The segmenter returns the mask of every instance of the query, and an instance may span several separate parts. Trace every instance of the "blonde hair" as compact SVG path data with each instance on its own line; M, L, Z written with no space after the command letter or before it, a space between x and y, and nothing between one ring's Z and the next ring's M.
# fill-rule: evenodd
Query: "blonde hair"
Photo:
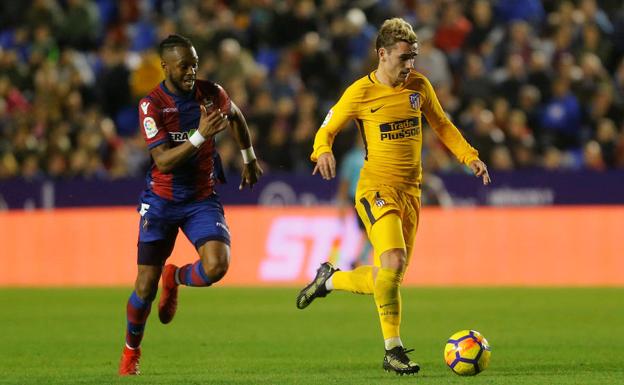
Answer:
M383 47L388 48L400 41L404 41L410 44L414 44L418 41L417 36L411 25L401 18L394 18L385 20L380 29L376 41L376 51Z

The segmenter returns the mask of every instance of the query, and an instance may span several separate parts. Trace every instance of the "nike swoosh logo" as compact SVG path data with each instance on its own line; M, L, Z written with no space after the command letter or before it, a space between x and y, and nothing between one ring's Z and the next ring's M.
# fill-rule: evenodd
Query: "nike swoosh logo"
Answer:
M379 306L379 308L383 308L387 306L395 305L398 303L396 302L393 303L383 304Z
M382 106L380 106L376 108L372 108L370 109L371 113L374 113L384 106L383 104Z

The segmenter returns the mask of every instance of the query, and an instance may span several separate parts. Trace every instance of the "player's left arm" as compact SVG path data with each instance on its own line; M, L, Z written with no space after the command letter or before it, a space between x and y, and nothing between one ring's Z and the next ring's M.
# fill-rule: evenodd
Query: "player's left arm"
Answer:
M425 99L422 106L422 110L427 120L436 134L444 144L456 157L462 163L468 166L477 177L481 177L484 185L491 183L491 179L485 163L479 159L478 151L471 146L465 139L457 128L447 117L442 108L430 82L424 77Z
M231 102L230 126L235 139L239 146L243 157L244 163L239 190L246 186L252 187L259 179L264 172L258 163L252 145L251 137L247 123L240 109L236 106L234 102Z

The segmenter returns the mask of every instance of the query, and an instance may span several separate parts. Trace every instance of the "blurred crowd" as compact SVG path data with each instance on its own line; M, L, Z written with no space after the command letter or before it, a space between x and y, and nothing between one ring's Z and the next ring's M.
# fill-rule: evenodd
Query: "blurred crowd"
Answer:
M415 68L429 77L445 110L494 171L537 168L564 170L624 168L624 4L618 0L466 0L462 1L436 0L252 0L242 1L194 0L37 0L0 2L0 179L18 177L30 180L41 178L120 178L143 176L150 159L138 127L137 102L163 79L156 48L159 40L175 32L192 38L200 57L199 76L221 83L246 116L254 138L254 146L267 171L310 172L309 156L317 126L348 84L375 68L374 40L377 27L387 18L400 16L411 22L419 37L420 52ZM442 173L462 170L426 126L424 133L424 164L427 172ZM238 148L229 135L219 134L218 147L226 168L234 172L241 164ZM334 144L337 159L353 145L356 130L348 126Z

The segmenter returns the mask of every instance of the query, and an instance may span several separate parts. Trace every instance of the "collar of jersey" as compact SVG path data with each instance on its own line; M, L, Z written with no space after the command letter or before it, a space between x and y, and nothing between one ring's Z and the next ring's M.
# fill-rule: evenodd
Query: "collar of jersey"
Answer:
M164 79L160 84L161 89L167 94L174 98L185 99L190 99L193 97L195 89L195 85L194 84L192 91L187 94L178 95L172 92L166 87Z

